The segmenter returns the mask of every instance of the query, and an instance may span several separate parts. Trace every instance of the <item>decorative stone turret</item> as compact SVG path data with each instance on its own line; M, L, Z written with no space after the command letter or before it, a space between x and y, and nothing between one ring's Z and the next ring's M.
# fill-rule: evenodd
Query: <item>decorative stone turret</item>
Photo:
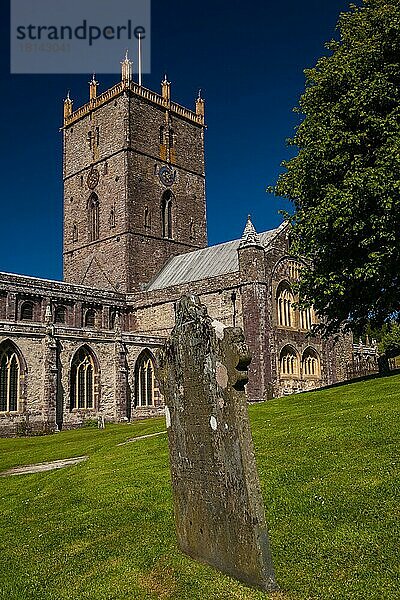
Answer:
M64 119L65 119L71 116L73 111L73 101L70 97L70 93L68 90L67 97L64 101Z
M260 238L251 220L251 216L248 214L246 225L242 235L241 241L239 247L241 248L249 246L257 246L262 248Z
M95 78L95 74L94 73L92 79L89 83L90 89L90 100L95 100L97 96L97 88L99 84L96 80Z
M122 71L121 76L122 81L126 87L130 87L129 86L132 81L132 61L129 60L128 55L128 51L127 49L124 61L121 62Z
M162 98L167 101L170 101L171 97L171 84L172 83L167 80L167 74L166 76L165 74L164 79L161 83L161 86Z
M247 281L256 281L262 279L265 275L265 253L259 236L253 224L249 214L247 221L238 250L239 268L242 280Z

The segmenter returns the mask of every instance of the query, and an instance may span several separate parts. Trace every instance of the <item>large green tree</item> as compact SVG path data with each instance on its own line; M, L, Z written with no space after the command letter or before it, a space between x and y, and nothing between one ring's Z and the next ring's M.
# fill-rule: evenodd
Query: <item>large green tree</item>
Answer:
M301 114L301 121L289 143L299 149L294 157L282 164L285 168L273 190L275 194L290 199L295 207L293 213L287 216L293 227L293 254L307 258L310 266L304 269L299 286L299 294L303 304L312 303L326 321L325 332L335 332L343 321L360 326L368 321L379 325L399 310L400 302L400 0L363 0L361 6L351 5L349 11L340 15L337 27L337 38L326 45L328 54L319 59L315 67L305 71L306 88L295 111Z

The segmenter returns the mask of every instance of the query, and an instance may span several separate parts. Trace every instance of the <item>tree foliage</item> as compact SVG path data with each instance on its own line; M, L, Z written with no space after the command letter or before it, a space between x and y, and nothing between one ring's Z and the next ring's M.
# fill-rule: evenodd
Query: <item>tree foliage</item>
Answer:
M385 326L385 330L383 334L379 343L379 349L380 353L385 354L389 358L394 357L400 355L400 325L397 321L392 321L387 325Z
M293 254L309 259L310 267L304 269L298 288L302 304L314 304L318 313L326 318L325 332L337 331L343 321L360 326L369 321L379 326L400 308L400 233L400 0L364 0L360 6L351 5L350 10L340 15L337 27L338 38L326 44L329 54L319 59L315 67L305 71L306 88L295 111L303 116L289 144L298 147L297 155L282 164L285 168L273 190L275 194L290 199L294 205L294 212L285 216L293 225Z

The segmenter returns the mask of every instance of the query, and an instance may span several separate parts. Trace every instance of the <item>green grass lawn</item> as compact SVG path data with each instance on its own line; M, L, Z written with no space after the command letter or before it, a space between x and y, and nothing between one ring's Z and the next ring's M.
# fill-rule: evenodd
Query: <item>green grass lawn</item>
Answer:
M164 430L166 425L159 419L128 425L109 425L104 431L86 429L39 438L0 440L0 471L13 466L88 454L88 461L59 471L0 478L0 598L10 600L161 599L198 600L253 599L394 600L399 597L399 429L400 379L400 375L284 398L249 407L277 579L282 592L270 595L250 589L180 554L175 541L166 435L154 437L121 446L116 445L131 437Z

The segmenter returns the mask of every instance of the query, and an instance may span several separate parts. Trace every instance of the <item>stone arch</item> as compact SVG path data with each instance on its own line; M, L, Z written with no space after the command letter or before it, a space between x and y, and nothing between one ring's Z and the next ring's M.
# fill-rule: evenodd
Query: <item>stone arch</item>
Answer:
M302 375L307 378L321 378L321 370L320 357L318 352L312 347L310 346L304 350L302 357Z
M135 405L137 408L149 406L155 406L156 402L156 387L155 372L156 362L153 354L146 348L141 352L136 361L135 368Z
M100 372L99 363L95 353L87 344L83 344L75 353L72 358L70 368L70 410L91 410L96 411L99 407L100 383Z
M287 344L281 349L279 357L279 372L281 377L298 378L300 375L300 366L299 353L295 347L289 344Z
M18 346L11 339L5 339L0 344L0 412L14 412L23 413L26 409L26 390L27 368L26 362L22 353Z
M286 254L278 259L274 265L272 269L271 276L271 282L285 278L289 278L291 274L291 269L290 265L296 263L298 268L300 269L307 266L307 263L303 260L299 258L294 259L292 255Z

